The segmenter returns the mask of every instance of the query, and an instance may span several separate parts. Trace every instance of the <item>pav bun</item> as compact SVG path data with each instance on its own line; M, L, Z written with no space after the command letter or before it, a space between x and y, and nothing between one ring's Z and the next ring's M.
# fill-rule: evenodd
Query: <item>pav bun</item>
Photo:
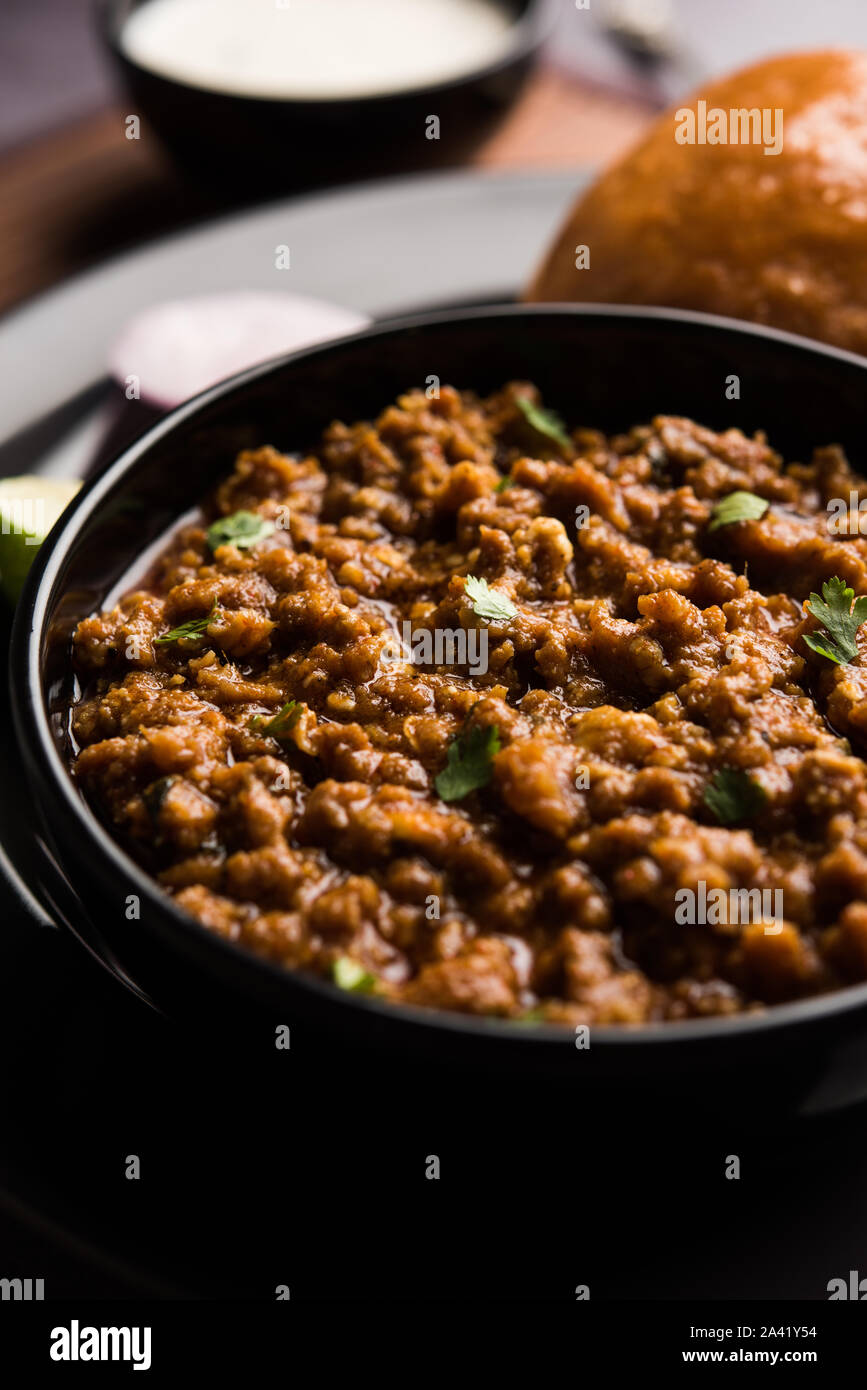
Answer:
M643 142L602 175L577 202L524 297L534 301L581 301L678 306L765 323L867 354L867 53L847 51L803 52L766 61L712 84L658 119ZM752 110L764 114L764 128L743 119Z

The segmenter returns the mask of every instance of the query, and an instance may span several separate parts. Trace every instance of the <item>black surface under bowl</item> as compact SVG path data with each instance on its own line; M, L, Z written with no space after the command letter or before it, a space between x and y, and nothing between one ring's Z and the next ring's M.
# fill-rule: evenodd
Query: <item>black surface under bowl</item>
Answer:
M553 24L556 0L498 0L514 17L509 47L496 61L449 81L370 96L323 100L257 97L224 92L166 77L134 61L124 50L121 33L131 13L149 0L97 0L98 25L131 99L131 111L144 115L168 151L190 176L225 187L276 192L411 169L428 169L464 160L514 100ZM439 118L439 139L427 138L427 121L432 114Z
M69 773L68 713L74 690L69 640L77 621L103 604L138 555L229 472L239 449L268 442L292 452L306 447L330 420L370 417L406 389L430 377L484 392L514 378L538 382L547 403L572 421L614 430L666 413L689 415L714 428L762 429L788 458L807 458L814 446L836 440L848 450L854 468L867 472L867 360L780 333L678 311L564 306L459 311L403 320L251 370L184 405L151 430L77 496L40 551L17 613L11 653L11 692L18 743L51 846L39 888L62 905L63 915L85 941L106 947L136 984L168 1011L190 1018L204 1008L211 1020L244 1020L260 1033L278 1021L337 1045L378 1043L406 1058L423 1054L464 1064L568 1074L578 1085L653 1078L660 1086L708 1089L739 1099L749 1091L765 1106L787 1099L809 1106L834 1105L867 1094L867 985L749 1015L629 1028L594 1028L590 1050L578 1051L568 1029L535 1027L394 1006L341 992L327 983L277 968L220 939L183 913L113 839L81 796ZM726 381L735 372L740 378L741 400L726 399ZM129 921L125 906L130 893L141 900L140 918Z

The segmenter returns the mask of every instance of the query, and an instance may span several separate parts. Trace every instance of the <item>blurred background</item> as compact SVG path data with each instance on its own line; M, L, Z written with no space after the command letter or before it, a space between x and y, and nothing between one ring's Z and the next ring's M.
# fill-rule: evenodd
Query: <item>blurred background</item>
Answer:
M283 187L240 190L218 181L205 186L176 171L145 118L140 141L125 139L123 118L137 109L119 76L100 31L97 0L4 0L0 9L0 311L116 250L231 207L294 191L306 182L287 169ZM590 0L583 10L572 0L551 0L554 22L539 62L511 104L505 103L483 140L471 151L445 152L448 161L486 168L562 168L599 165L631 143L654 112L711 75L775 51L842 44L867 46L867 6L860 0L680 0ZM318 184L391 172L387 151L361 171L330 163L319 170ZM421 173L441 152L429 143L416 166Z

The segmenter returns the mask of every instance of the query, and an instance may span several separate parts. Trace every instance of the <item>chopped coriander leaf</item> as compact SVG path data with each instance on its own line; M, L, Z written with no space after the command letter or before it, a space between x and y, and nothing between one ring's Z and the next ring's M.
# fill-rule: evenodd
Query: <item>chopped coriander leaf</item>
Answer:
M341 956L333 962L332 970L334 983L343 990L358 993L371 993L377 985L377 977L363 967L359 962L348 956Z
M724 526L747 520L757 520L762 518L769 509L769 501L745 490L738 490L718 500L714 505L708 530L712 532Z
M503 476L494 488L494 492L498 494L503 492L514 485L510 476Z
M492 775L492 761L501 748L497 726L485 728L475 726L458 734L448 747L446 767L435 778L435 787L442 799L448 802L462 799L472 791L487 785Z
M178 641L195 640L200 640L215 617L217 612L216 602L210 613L202 618L192 619L171 630L166 634L153 640L155 645L173 643Z
M220 518L209 527L207 533L207 541L211 550L215 552L220 546L231 544L242 550L251 549L261 540L273 533L275 528L273 523L255 513L245 510L241 510L227 517Z
M160 778L145 788L142 794L142 799L149 814L155 822L170 790L178 779L173 775L168 775Z
M519 397L516 403L526 421L536 433L553 442L562 449L571 450L573 445L561 418L555 413L535 404L526 397Z
M544 1022L546 1017L544 1010L541 1006L535 1006L513 1020L519 1024L529 1026Z
M474 612L477 616L490 621L507 622L517 617L517 609L509 598L495 589L491 589L485 579L469 575L465 581L465 593L472 602Z
M746 772L740 769L724 767L715 772L704 791L703 800L722 825L729 825L752 819L763 807L767 799L764 789Z
M804 635L804 641L814 652L837 664L848 664L858 653L856 633L867 618L867 596L854 597L854 591L835 575L831 580L823 583L821 600L816 593L812 593L806 605L809 612L822 624L827 631Z
M266 721L264 716L256 715L251 718L248 726L252 731L260 732L275 738L280 739L288 736L301 714L303 706L294 700L290 700L271 719Z

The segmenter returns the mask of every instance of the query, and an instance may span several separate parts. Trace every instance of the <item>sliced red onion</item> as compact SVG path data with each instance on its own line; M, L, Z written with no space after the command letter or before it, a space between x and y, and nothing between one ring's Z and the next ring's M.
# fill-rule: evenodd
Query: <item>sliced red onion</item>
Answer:
M160 408L172 408L219 381L269 358L363 329L371 320L359 313L324 301L277 292L240 291L215 294L154 305L131 319L112 346L108 368L131 400L139 397Z

